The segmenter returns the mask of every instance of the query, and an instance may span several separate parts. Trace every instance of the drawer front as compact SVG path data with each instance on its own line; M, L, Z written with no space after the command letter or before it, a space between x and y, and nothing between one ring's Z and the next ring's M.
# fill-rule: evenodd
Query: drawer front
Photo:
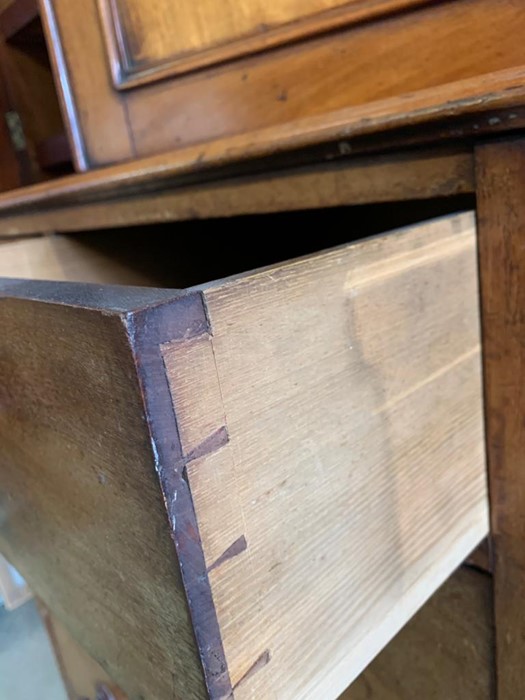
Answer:
M184 292L5 281L1 307L0 371L5 410L0 413L0 436L6 447L0 455L0 545L33 586L128 693L153 698L336 699L489 531L484 453L474 215L464 213Z

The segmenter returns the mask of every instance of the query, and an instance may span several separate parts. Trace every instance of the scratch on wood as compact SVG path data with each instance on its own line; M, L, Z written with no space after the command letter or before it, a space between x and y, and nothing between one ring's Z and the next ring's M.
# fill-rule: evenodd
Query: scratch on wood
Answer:
M244 535L242 535L207 569L208 574L209 573L220 566L227 561L232 558L244 552L247 548L247 543L246 539Z
M241 684L247 680L264 667L270 662L271 658L270 650L265 650L248 670L237 682L234 686L232 690L236 690Z

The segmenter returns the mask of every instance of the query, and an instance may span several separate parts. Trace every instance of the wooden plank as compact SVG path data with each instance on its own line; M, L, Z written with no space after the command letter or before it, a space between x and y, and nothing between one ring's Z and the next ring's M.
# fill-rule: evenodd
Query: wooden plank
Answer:
M456 572L433 596L342 696L340 700L458 700L492 700L494 680L493 667L493 645L492 586L490 577L463 567Z
M163 347L183 451L188 457L187 470L235 698L335 698L353 680L488 531L481 398L475 233L472 214L442 220L204 288L211 334ZM226 433L229 441L218 449L204 447Z
M363 127L378 132L391 128L398 119L413 126L423 120L428 122L441 117L453 106L461 114L475 94L484 95L475 110L485 109L503 88L499 72L504 71L523 80L524 57L519 35L525 28L525 17L521 5L511 0L461 0L433 3L415 12L407 12L375 22L367 22L308 41L196 73L182 80L172 80L127 92L127 107L137 155L148 155L172 147L216 141L241 133L255 135L253 131L264 130L274 135L272 151L281 128L288 130L288 149L294 139L303 137L306 124L319 123L317 138L337 120L340 127L344 126L343 140L357 136ZM498 48L504 41L505 52Z
M525 332L523 309L525 302L525 260L523 242L525 219L523 196L525 185L525 141L518 140L480 146L476 152L480 268L481 280L488 461L490 481L492 539L493 543L498 700L508 700L525 695L525 672L522 661L525 650L525 608L523 604L523 589L525 585L525 495L523 465L525 445L525 398L522 391Z
M0 197L0 237L45 231L72 231L201 218L229 217L239 215L416 199L423 199L470 193L475 191L471 151L459 149L427 150L361 158L310 167L291 168L250 176L227 178L190 186L180 186L177 159L155 159L141 165L135 164L106 169L103 174L88 174L66 178L43 187L20 190L6 198Z

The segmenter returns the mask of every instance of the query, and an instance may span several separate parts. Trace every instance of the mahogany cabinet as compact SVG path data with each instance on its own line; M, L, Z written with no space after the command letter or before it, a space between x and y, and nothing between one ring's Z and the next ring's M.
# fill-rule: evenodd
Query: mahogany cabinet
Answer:
M316 140L315 132L343 140L377 129L429 121L439 110L452 115L483 106L484 111L516 98L517 79L525 65L525 54L521 39L525 26L521 2L514 0L454 0L443 2L416 0L278 0L267 4L256 0L237 2L146 0L43 0L41 8L76 164L82 170L201 144L192 159L202 162L220 154L226 158L234 146L239 154L250 152L270 154L293 145L302 145Z

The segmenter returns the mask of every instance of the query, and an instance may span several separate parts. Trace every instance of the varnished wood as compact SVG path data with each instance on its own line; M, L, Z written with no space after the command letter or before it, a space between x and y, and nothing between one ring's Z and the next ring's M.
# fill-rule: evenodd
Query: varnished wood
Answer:
M39 0L43 24L49 48L66 128L72 149L72 156L78 170L84 170L90 165L125 160L136 155L128 129L125 107L113 89L111 78L105 63L104 47L95 0L83 0L81 4L66 2L60 6L60 24L57 17L53 0ZM69 45L70 29L81 16L83 26L74 39L74 46ZM83 99L97 107L93 110L84 110ZM82 99L77 91L81 85Z
M463 149L428 150L381 156L357 158L313 167L290 168L251 176L215 178L215 182L182 186L178 183L184 178L184 169L176 154L139 163L116 166L101 173L87 173L51 182L44 187L25 188L0 199L0 237L45 231L72 231L201 218L228 217L243 214L251 214L441 197L474 192L472 153Z
M525 301L525 260L523 242L525 219L523 196L525 189L525 141L518 140L481 146L477 149L476 158L480 268L481 279L487 438L492 518L491 527L493 547L498 700L509 700L525 695L525 673L522 661L525 650L525 610L523 594L525 583L525 493L523 467L523 455L525 448L525 399L522 389L523 379L525 326L523 316Z
M141 694L153 700L223 699L273 696L334 699L487 533L487 508L482 433L475 253L472 217L465 214L178 294L171 291L4 280L0 309L0 373L4 411L0 412L0 545L58 617L131 697ZM395 333L409 316L411 331Z
M186 0L175 5L167 0L157 0L147 3L137 0L123 3L119 0L99 0L99 7L105 31L115 86L119 88L131 88L214 64L219 64L246 54L259 52L319 33L397 12L424 4L426 0L308 0L302 3L295 0L282 0L265 6L255 0L246 0L242 3L222 3L220 8L211 2L201 2L197 5Z
M361 133L373 133L403 125L411 126L464 113L478 113L488 109L520 106L524 91L524 59L520 38L525 20L520 4L510 0L460 0L430 5L419 10L361 24L280 49L150 85L140 86L119 94L112 84L95 0L88 0L75 7L67 0L44 0L50 43L54 46L64 101L68 111L81 167L106 164L198 143L208 143L195 155L203 165L211 151L231 154L226 139L243 133L244 143L238 155L266 154L332 138L350 142Z
M491 606L492 586L490 576L462 567L434 595L342 696L340 700L432 700L493 700L494 681L493 664L493 619Z

